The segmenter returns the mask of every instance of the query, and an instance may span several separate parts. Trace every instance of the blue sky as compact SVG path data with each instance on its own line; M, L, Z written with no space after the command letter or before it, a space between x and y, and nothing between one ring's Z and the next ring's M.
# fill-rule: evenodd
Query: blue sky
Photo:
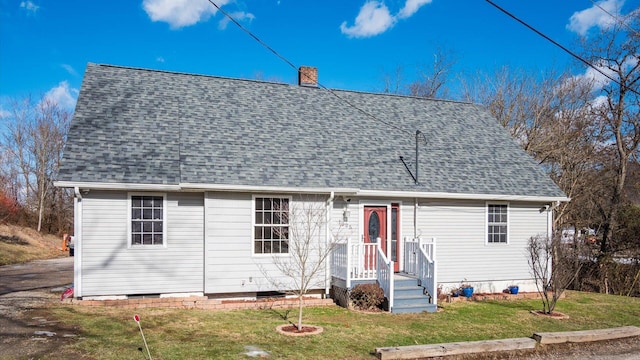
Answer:
M258 78L294 83L297 76L295 71L231 23L206 0L115 0L105 1L69 0L0 0L0 117L6 116L11 98L48 96L70 108L74 107L86 64L90 62L241 78ZM316 66L319 70L319 81L326 87L367 91L382 91L383 75L402 65L407 78L417 66L431 63L437 47L453 52L457 60L454 70L459 73L490 72L503 65L540 71L550 67L563 69L572 62L570 56L482 0L350 0L346 1L260 0L213 0L248 29L294 64ZM493 0L499 5L569 48L574 48L577 34L610 24L616 20L593 4L598 5L614 16L626 14L640 6L640 0L507 1ZM576 67L576 74L587 71Z

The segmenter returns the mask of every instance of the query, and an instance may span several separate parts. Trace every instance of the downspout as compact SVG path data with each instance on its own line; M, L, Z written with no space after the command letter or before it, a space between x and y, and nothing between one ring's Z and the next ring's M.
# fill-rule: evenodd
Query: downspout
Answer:
M332 245L330 232L331 220L331 216L333 205L334 195L334 191L331 191L329 197L327 201L326 222L326 245L328 250L331 243ZM330 274L330 262L331 254L325 258L325 298L328 298L330 291L330 284L329 280Z
M81 272L82 252L82 210L82 196L79 187L74 187L74 264L74 275L73 279L74 298L82 298L82 276Z
M418 159L419 154L418 137L421 133L420 130L416 130L415 139L415 184L418 185L419 183L419 157Z
M418 204L418 198L414 198L414 220L413 218L414 224L414 239L417 238L417 214L419 205Z

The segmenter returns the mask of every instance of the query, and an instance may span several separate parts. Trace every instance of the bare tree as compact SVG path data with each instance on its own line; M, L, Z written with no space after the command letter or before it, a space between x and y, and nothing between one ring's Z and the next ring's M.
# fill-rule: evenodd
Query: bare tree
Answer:
M71 119L71 113L44 96L35 103L30 97L19 101L14 101L12 114L8 119L8 124L0 145L5 156L2 166L2 176L14 182L10 187L24 207L36 215L37 219L37 230L41 231L45 217L56 217L65 216L64 212L53 212L49 211L57 201L68 201L61 190L53 188L53 183L58 171Z
M301 196L289 206L288 202L283 202L281 212L289 217L281 220L288 220L289 226L276 228L278 232L277 237L281 239L288 239L288 256L273 255L273 263L286 280L269 274L265 266L261 266L261 270L269 282L273 285L298 299L298 318L296 326L300 332L303 326L302 320L303 312L303 298L311 289L324 288L326 280L324 274L328 259L336 243L335 234L327 234L327 210L325 201L312 198L305 198Z
M571 283L580 270L581 264L576 269L574 266L574 259L580 255L574 252L574 248L562 243L559 233L550 238L545 236L536 236L529 239L527 248L528 262L543 304L543 313L548 314L553 313L558 300L566 289Z
M610 169L612 183L609 190L608 201L604 202L602 212L605 219L603 235L600 247L602 257L606 257L615 252L614 236L618 226L618 214L623 201L623 193L630 163L639 150L640 140L640 34L632 29L640 27L640 11L635 10L620 22L595 34L591 33L582 38L583 52L589 61L609 76L609 80L601 77L598 89L602 100L594 110L600 129L602 148L608 159L603 165Z
M598 166L596 150L599 138L595 127L590 105L593 98L591 93L592 85L587 79L574 77L568 73L559 74L553 71L537 74L530 72L502 67L492 75L480 74L464 83L465 99L484 104L490 112L521 146L526 151L538 161L540 165L573 201L561 205L556 209L555 228L571 225L578 229L593 224L593 218L600 215L594 213L593 198L595 187L591 175Z
M418 67L417 73L418 79L412 82L408 86L408 94L414 96L428 98L446 98L450 95L447 84L450 79L452 69L456 62L455 56L452 51L443 50L442 48L438 48L434 55L434 62L430 65L422 65Z
M393 70L395 71L391 74L387 73L383 74L383 79L384 85L383 92L389 94L402 94L403 92L402 85L403 87L403 67L399 65Z
M433 55L433 62L423 64L416 66L413 78L408 84L405 84L404 66L397 66L391 74L384 74L383 79L384 87L382 91L388 93L428 98L447 98L451 95L448 84L451 79L452 69L456 62L455 54L451 51L438 48Z

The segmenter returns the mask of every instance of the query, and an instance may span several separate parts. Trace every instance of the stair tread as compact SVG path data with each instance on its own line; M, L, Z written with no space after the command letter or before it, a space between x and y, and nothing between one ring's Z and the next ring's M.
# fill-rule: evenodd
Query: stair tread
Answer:
M427 299L430 297L424 294L407 294L405 295L398 295L394 296L394 299Z
M430 304L410 304L402 305L398 304L400 305L394 305L394 310L401 308L403 309L416 308L421 308L425 307L428 308L433 307L437 307L436 305Z

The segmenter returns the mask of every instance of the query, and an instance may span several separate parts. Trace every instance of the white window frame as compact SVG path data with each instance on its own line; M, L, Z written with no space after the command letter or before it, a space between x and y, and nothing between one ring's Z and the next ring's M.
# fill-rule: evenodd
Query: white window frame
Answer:
M167 248L167 193L135 192L127 193L127 236L128 248L133 249L140 249ZM154 196L163 198L162 231L162 244L133 244L132 239L132 196Z
M498 246L503 245L508 245L510 242L510 207L508 202L501 202L493 201L491 202L486 202L485 205L485 241L485 245L494 245ZM503 223L506 227L506 242L491 242L489 235L489 227L492 225L502 225ZM506 206L506 214L507 218L506 223L498 222L489 222L489 210L490 206Z
M251 252L252 256L259 257L271 257L275 256L282 257L287 257L291 256L291 225L291 216L293 204L292 197L283 195L273 194L254 194L252 196L251 229ZM272 252L268 253L255 253L255 245L256 241L255 234L255 229L257 225L255 220L256 218L256 198L283 199L288 199L289 205L289 221L287 225L289 229L289 239L288 237L289 247L287 253L280 252L276 253Z

